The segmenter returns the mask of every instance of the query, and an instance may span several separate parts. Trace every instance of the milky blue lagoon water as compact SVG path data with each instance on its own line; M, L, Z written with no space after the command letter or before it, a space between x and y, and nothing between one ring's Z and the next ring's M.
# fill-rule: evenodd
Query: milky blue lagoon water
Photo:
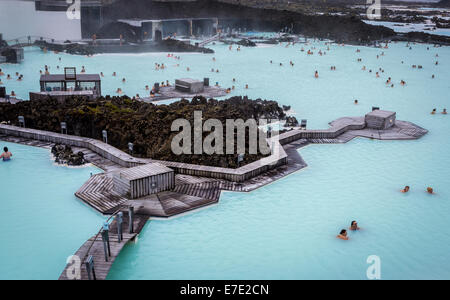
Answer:
M329 122L339 117L364 115L374 106L397 112L398 119L411 121L429 130L429 134L417 141L376 141L356 139L345 145L312 145L299 150L309 167L251 193L223 193L218 205L169 220L153 220L148 223L136 243L126 247L110 271L109 279L301 279L305 278L336 279L365 279L368 255L378 255L381 259L383 279L450 279L450 208L448 183L450 174L450 115L430 114L432 109L450 108L450 47L435 48L431 45L412 45L412 51L404 43L390 44L388 49L332 45L328 51L324 41L307 45L264 45L260 47L229 51L228 46L220 44L212 46L216 54L180 54L181 60L170 59L165 54L115 55L98 55L89 58L62 54L44 53L37 49L27 49L22 65L1 65L5 73L21 73L26 76L23 82L3 80L9 92L12 88L24 98L30 90L38 90L39 71L47 63L56 74L56 65L86 67L87 72L105 73L102 83L103 93L114 95L119 86L129 95L145 95L145 85L181 77L209 78L212 83L218 82L224 87L232 87L232 78L236 78L236 89L231 95L247 95L253 99L259 98L276 100L282 105L290 105L297 119L308 119L308 128L326 128ZM345 242L334 238L340 229L347 228L352 220L357 220L363 230L350 234L350 240ZM167 64L166 70L154 70L154 62ZM95 218L91 232L87 230L86 237L94 232L101 220ZM430 196L425 192L426 186L432 186L438 194ZM394 88L385 86L386 77L392 77ZM398 191L406 185L412 186L407 195ZM379 79L374 75L379 68L385 69ZM310 47L315 47L313 56L305 54ZM86 207L83 215L96 214ZM77 204L77 200L69 196L65 200ZM322 56L316 55L319 49L328 53ZM424 66L421 70L412 68L412 64ZM315 69L319 72L319 80L313 77ZM110 76L114 70L119 74L116 78ZM406 80L406 86L400 86L400 80ZM212 73L210 68L219 69L219 73ZM337 66L337 71L330 71L330 66ZM125 84L120 83L123 76L128 80ZM358 105L352 104L355 99L360 100Z
M57 279L65 266L67 257L75 253L82 244L98 230L104 217L83 203L74 196L74 192L89 178L91 172L95 174L101 171L94 167L70 168L56 165L50 160L51 156L49 150L4 142L0 141L1 148L7 146L13 154L13 160L6 162L0 161L0 201L1 205L0 234L0 279Z

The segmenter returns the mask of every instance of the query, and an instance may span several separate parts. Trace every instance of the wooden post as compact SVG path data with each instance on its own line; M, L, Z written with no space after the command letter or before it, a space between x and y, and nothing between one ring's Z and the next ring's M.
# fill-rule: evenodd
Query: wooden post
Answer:
M121 212L119 212L116 217L116 221L118 230L118 242L120 243L123 239L123 213Z
M61 122L61 134L67 134L67 126L66 122Z
M109 224L105 222L103 226L102 234L102 238L104 247L105 260L107 263L108 259L108 258L111 254L109 239Z
M95 272L93 256L91 255L89 255L89 256L85 263L86 268L89 280L96 280L96 276ZM92 273L92 278L91 276Z
M25 127L25 120L23 116L18 116L19 126L20 127L26 128Z
M133 225L134 219L134 208L135 207L131 206L129 208L129 232L131 235L134 231L134 223Z
M134 144L130 142L128 144L128 148L131 156L132 155L133 155Z
M104 143L108 144L108 142L107 131L105 130L102 131L103 141Z
M237 162L238 168L240 165L240 164L244 159L244 154L239 154L237 158Z

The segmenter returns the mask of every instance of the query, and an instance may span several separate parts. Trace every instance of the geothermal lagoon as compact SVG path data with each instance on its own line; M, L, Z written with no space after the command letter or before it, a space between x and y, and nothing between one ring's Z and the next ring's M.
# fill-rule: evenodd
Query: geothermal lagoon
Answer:
M51 73L62 73L64 67L73 66L80 70L84 66L87 73L102 73L102 94L115 95L118 87L128 96L148 96L144 86L164 81L187 77L201 79L205 77L225 88L236 86L229 96L239 95L276 101L291 108L289 112L298 119L307 119L309 129L326 129L329 122L344 116L363 116L375 106L397 112L397 119L410 121L430 131L422 139L411 141L384 141L357 139L342 145L312 145L298 150L309 167L250 193L222 192L219 204L166 220L153 219L148 222L136 242L127 245L113 265L108 279L366 279L367 257L375 254L381 258L383 279L450 279L449 261L450 230L447 223L450 210L448 186L450 158L450 117L439 112L449 107L450 77L450 48L424 44L389 43L387 48L341 45L325 41L308 40L308 43L266 45L237 49L218 42L209 46L215 54L194 54L178 53L179 60L162 53L142 54L106 54L89 57L41 52L40 48L26 48L24 63L0 65L4 73L13 75L12 81L0 76L8 91L14 91L19 98L27 99L29 92L39 90L39 72L48 64ZM46 235L61 234L61 246L56 253L28 252L26 264L20 259L25 253L9 246L2 249L0 278L58 279L67 258L102 224L104 218L72 195L91 173L100 171L92 167L75 169L52 165L49 150L3 143L14 153L14 161L0 165L1 178L2 200L8 203L8 211L21 211L21 218L28 220L26 226L13 226L18 234L25 230L28 236L13 247L25 248L34 243L44 243ZM350 241L346 242L334 238L340 228L348 228L352 220L357 220L361 230L350 234ZM56 191L47 197L33 197L36 187L45 184L45 190ZM6 226L17 221L17 214L7 214L0 224ZM37 202L53 209L42 211L22 208L35 206ZM437 194L431 196L425 192L426 186L432 186ZM17 182L30 182L30 189L22 189ZM399 192L406 184L412 187L406 195ZM25 75L23 81L15 81L15 72ZM155 63L164 64L165 70L155 70ZM388 77L392 78L393 87L385 83ZM49 225L48 220L57 218L61 220ZM30 180L38 175L42 183ZM46 275L41 273L42 266L48 268ZM429 113L435 108L439 111L434 116ZM63 200L69 206L59 207ZM422 65L422 70L411 66ZM85 221L79 224L81 214ZM319 78L313 76L317 69Z

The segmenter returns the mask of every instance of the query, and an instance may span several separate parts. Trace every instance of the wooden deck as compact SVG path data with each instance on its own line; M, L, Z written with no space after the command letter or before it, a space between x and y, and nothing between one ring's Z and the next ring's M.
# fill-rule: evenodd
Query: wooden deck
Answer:
M76 196L95 209L104 214L108 214L114 212L120 206L126 203L128 199L123 197L117 193L113 189L113 180L111 176L106 173L93 175L75 194Z
M109 237L111 254L108 258L108 261L105 260L104 248L102 238L100 234L92 237L85 242L74 255L80 259L81 263L80 273L81 277L80 280L88 280L88 274L84 263L90 254L92 255L94 260L95 273L97 281L106 279L111 268L124 246L135 239L142 229L148 220L148 216L136 214L134 220L134 233L130 234L128 230L129 226L128 219L128 214L125 210L123 218L123 239L120 243L118 242L117 227L115 220L112 221L109 232ZM59 280L73 280L70 271L73 266L70 262L64 269L59 278Z
M84 157L87 162L92 164L100 168L105 171L115 171L124 168L116 163L112 161L101 156L95 152L89 149L72 146L73 153L75 153L80 151L84 153ZM50 142L31 139L15 136L0 134L0 140L30 146L38 147L47 149L51 149L55 144Z

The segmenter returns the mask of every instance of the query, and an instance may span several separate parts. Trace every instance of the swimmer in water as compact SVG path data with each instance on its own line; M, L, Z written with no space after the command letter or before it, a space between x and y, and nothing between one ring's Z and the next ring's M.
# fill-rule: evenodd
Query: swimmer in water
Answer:
M434 73L432 76L432 79L436 78L435 77Z
M401 190L402 193L406 193L409 192L410 188L409 186L405 186L405 188Z
M0 71L0 76L3 76L4 75L4 71L3 73L1 68Z
M85 67L83 65L82 68L81 73L85 73L86 71L85 72Z
M445 114L446 116L447 112L446 108L445 107L442 112L442 114Z
M356 98L354 101L354 104L358 104L358 100Z
M9 161L13 155L12 154L8 149L7 147L4 147L4 153L1 154L0 157L3 161Z
M126 81L125 77L124 79L123 77L122 82L125 83Z
M118 94L122 94L122 92L121 88L118 88L116 92Z
M7 80L10 80L11 78L10 74L7 75Z
M104 75L102 71L100 74L101 77L104 77Z
M318 72L316 69L314 77L317 78L319 77Z
M113 72L112 76L115 77L116 76L116 72Z
M436 112L436 108L434 108L431 113L432 114L434 115Z
M344 229L342 229L339 234L338 236L337 234L337 238L344 240L349 240L348 236L347 235L347 231Z
M427 187L427 193L432 194L434 194L434 192L433 188L429 187Z
M16 97L16 95L14 91L11 91L11 97Z
M356 221L352 221L350 226L349 229L353 231L360 230Z
M245 89L248 89L248 84L246 84L245 87Z

